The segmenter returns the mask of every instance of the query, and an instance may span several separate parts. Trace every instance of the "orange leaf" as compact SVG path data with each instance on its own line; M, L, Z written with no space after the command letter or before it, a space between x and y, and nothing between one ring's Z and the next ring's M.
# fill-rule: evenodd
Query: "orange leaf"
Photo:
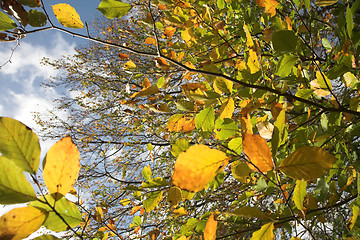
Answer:
M150 37L149 37L145 39L145 44L151 44L155 46L156 46L156 40L154 38Z
M156 63L156 65L157 67L162 68L166 70L170 68L170 64L163 58L156 58L154 59Z
M266 140L259 135L253 135L245 133L243 137L243 149L245 153L249 158L252 164L248 164L250 168L256 171L265 172L266 172L273 169L273 165L270 148L267 144ZM253 166L255 165L256 167Z
M217 222L214 217L214 213L212 213L209 218L206 224L204 232L204 240L215 240L216 238L216 234Z
M170 26L166 28L164 32L164 35L170 38L171 37L173 36L176 31L176 28Z
M141 206L134 206L131 210L130 214L128 215L133 215L134 214L141 209Z
M225 165L227 161L227 157L225 153L219 150L212 149L204 145L193 145L184 152L180 153L175 164L175 169L172 178L172 183L182 189L189 191L195 192L200 191L206 187L208 183L210 183L216 175L221 169L221 166Z
M123 53L119 53L119 58L122 59L127 59L128 57L128 55Z
M264 7L265 9L265 13L271 14L270 15L272 18L276 13L276 8L278 4L279 3L275 0L256 0L257 5L260 7Z
M53 145L47 153L45 159L45 163L43 171L43 176L45 183L48 188L50 194L55 193L59 193L65 195L71 190L73 185L76 181L80 169L79 156L79 152L76 146L72 141L70 137L65 137Z

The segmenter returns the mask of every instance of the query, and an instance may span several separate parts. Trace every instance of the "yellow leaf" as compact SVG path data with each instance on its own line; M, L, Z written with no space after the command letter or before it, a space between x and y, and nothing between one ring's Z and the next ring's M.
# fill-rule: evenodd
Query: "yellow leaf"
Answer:
M252 127L253 127L251 122L250 115L248 114L245 115L247 116L241 116L241 128L243 132L249 134L253 134L253 132Z
M212 149L204 145L193 145L184 152L180 153L180 154L175 163L175 169L172 178L172 183L182 189L194 192L200 191L205 188L207 184L211 182L218 172L221 166L225 164L227 160L226 154L220 150Z
M180 216L187 215L188 213L185 208L181 207L177 209L176 209L173 211L174 217L178 217Z
M352 215L350 219L349 220L348 225L350 230L353 229L354 226L358 217L360 208L358 207L360 206L354 205L351 207L352 213Z
M252 39L252 37L246 24L244 24L243 28L245 32L247 40L246 42L246 46L249 48L253 48L254 47L254 43Z
M133 61L130 60L125 63L125 68L128 69L135 69L136 67L136 66Z
M181 31L181 36L183 40L187 43L191 40L192 37L191 37L189 33L189 29L187 27L185 30Z
M273 221L262 226L258 231L254 232L251 239L249 240L272 240L274 239L273 232L274 228L274 224Z
M80 168L79 157L79 152L76 146L72 141L70 137L65 137L53 145L47 153L45 159L45 163L43 172L43 176L45 183L48 188L50 194L59 193L64 196L71 190L74 183L76 182Z
M256 0L257 5L260 7L264 7L265 9L265 13L271 14L270 15L271 17L275 15L276 13L276 8L278 4L279 3L275 0Z
M220 109L219 119L227 118L231 119L234 111L235 109L234 102L233 98L228 98L226 102L223 103Z
M306 190L307 182L303 180L297 180L296 183L295 190L294 188L294 193L292 198L294 202L296 207L301 211L303 210L303 207L304 199L307 193Z
M66 27L73 28L83 28L84 26L81 20L79 15L73 7L68 4L64 3L59 3L61 4L52 5L52 8L55 15L59 22Z
M317 72L316 73L316 79L312 80L310 83L311 90L312 89L314 89L314 93L319 96L323 97L329 95L330 93L329 89L330 90L332 90L332 86L330 80L324 75L319 71Z
M5 239L3 240L9 239L18 240L23 239L27 237L39 229L45 220L47 215L42 211L36 208L31 206L26 206L28 207L16 208L1 216L0 221L0 239Z
M182 194L181 189L175 186L173 187L171 187L168 192L167 200L171 206L175 206L180 202L182 198Z
M245 133L243 136L243 149L252 164L248 164L248 166L252 169L256 171L265 172L269 171L273 169L273 164L270 149L268 145L267 144L266 140L259 135L253 135ZM253 166L255 165L256 167Z
M168 122L167 123L167 127L168 131L173 132L178 132L182 131L185 133L187 133L193 131L195 128L195 119L193 118L189 118L185 116L182 116L182 114L176 114L169 118Z
M297 180L303 180L310 181L322 176L332 167L333 163L337 160L336 157L324 150L318 147L306 146L298 149L283 160L279 167L280 170L288 176Z
M212 213L208 219L208 220L205 227L204 234L204 240L215 240L216 238L216 234L217 222L214 217L214 213Z
M160 92L157 86L155 85L153 85L147 88L142 89L140 92L135 93L130 97L132 98L141 97L155 94L159 92Z
M220 94L225 93L231 93L232 91L233 86L233 82L225 79L224 78L216 77L214 81L213 87L215 91L216 92Z
M260 64L258 60L258 57L256 53L253 49L250 49L249 51L249 55L247 63L248 68L251 74L253 74L259 71L260 69Z
M95 219L97 222L101 222L104 215L103 216L103 211L101 207L95 207Z

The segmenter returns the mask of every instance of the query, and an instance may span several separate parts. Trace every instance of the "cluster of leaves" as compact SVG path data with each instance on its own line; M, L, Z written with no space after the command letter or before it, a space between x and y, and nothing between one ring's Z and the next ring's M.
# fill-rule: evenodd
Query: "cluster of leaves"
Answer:
M37 174L40 161L40 146L38 136L33 131L21 123L10 118L0 117L0 150L1 154L0 159L1 172L0 176L0 204L12 204L27 203L27 206L13 209L0 217L0 239L21 239L25 238L43 226L50 230L59 232L71 229L79 224L82 220L80 211L76 205L64 197L68 193L76 194L72 187L77 178L80 167L79 158L79 151L72 141L70 137L65 137L53 145L47 153L42 163L42 178ZM51 235L44 235L36 239L58 239ZM36 186L39 195L36 194L33 186ZM41 184L45 183L46 187Z
M64 86L74 93L59 100L59 108L69 111L68 119L62 119L54 113L48 120L39 115L39 122L43 127L46 136L60 137L66 132L82 148L82 167L78 183L91 197L81 204L84 223L72 231L80 238L95 236L105 239L109 237L144 238L156 239L161 236L171 239L203 238L208 239L272 239L276 236L288 239L329 239L358 237L360 224L357 220L359 211L360 166L358 162L359 112L359 52L360 30L357 24L360 1L286 1L266 0L247 1L229 0L158 0L122 2L115 0L103 0L97 9L109 20L95 22L99 30L98 36L71 34L91 40L93 45L79 50L75 56L47 63L66 72L65 76L47 84L51 86ZM37 14L43 19L36 30L26 31L25 14L30 18L32 9L26 14L17 6L31 1L4 1L2 9L10 16L0 18L0 28L7 37L18 39L27 34L42 30L53 29L72 33L49 22L45 9ZM85 27L75 10L67 4L53 5L54 13L61 24L69 29ZM19 22L18 26L10 17L14 17Z

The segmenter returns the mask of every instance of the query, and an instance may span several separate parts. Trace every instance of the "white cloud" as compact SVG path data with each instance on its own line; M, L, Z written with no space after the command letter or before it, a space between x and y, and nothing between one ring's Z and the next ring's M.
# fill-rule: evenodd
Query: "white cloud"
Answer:
M0 84L2 87L2 93L0 96L0 116L4 116L11 117L22 122L26 125L33 129L36 134L38 127L33 118L34 112L46 112L52 108L53 99L59 96L54 89L45 89L40 87L41 82L60 73L49 66L45 66L40 63L42 58L46 57L52 59L58 59L65 55L73 55L75 52L75 43L67 41L60 33L47 34L38 39L34 38L25 41L27 37L21 41L21 45L17 47L11 59L11 63L6 64L0 71ZM8 44L0 45L0 65L4 63L9 57L11 48ZM46 152L53 142L41 142L42 148Z

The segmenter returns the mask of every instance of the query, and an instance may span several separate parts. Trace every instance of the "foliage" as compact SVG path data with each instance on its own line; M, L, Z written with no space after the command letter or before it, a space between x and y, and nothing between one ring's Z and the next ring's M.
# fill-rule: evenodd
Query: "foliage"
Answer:
M0 26L2 40L19 40L26 34L49 29L64 31L91 40L93 44L77 51L75 56L47 63L66 73L63 77L48 83L49 86L63 86L72 93L58 101L58 108L70 111L65 120L53 113L48 119L38 116L46 134L58 138L65 133L70 135L80 148L82 158L78 186L90 196L88 200L77 203L82 212L82 224L74 204L63 197L70 189L78 172L77 162L68 161L67 153L78 159L76 151L69 138L62 139L50 150L44 166L44 180L50 194L38 197L27 183L23 188L18 182L25 182L22 171L28 171L36 185L37 157L39 153L34 134L18 123L10 123L17 128L8 128L6 122L15 120L4 119L0 131L21 139L21 143L7 141L6 134L0 137L1 160L9 162L9 171L17 182L1 177L1 203L6 204L30 201L27 217L35 219L29 230L42 225L59 232L65 223L78 238L130 238L201 239L274 239L332 239L358 237L359 189L360 184L358 159L359 117L359 50L360 32L358 24L360 1L286 1L266 0L248 1L226 0L206 1L202 0L102 1L97 9L111 20L97 21L99 35L92 37L87 29L84 35L53 25L44 7L39 12L27 12L23 6L39 6L38 0L2 2ZM80 28L84 26L75 9L65 3L52 6L55 16L62 25L68 28ZM0 235L17 234L17 229L0 229ZM29 30L25 28L28 23L36 29ZM60 170L51 169L59 164ZM0 220L9 218L6 213Z

